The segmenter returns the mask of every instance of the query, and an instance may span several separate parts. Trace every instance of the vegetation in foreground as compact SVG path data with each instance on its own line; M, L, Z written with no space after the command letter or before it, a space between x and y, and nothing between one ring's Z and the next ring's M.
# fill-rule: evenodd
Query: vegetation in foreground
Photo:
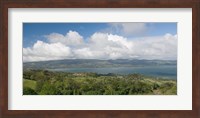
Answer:
M159 79L151 78L153 77L148 77L138 74L123 75L109 74L84 73L78 73L58 72L54 72L43 70L27 70L23 72L23 95L176 95L177 93L177 84L176 80Z

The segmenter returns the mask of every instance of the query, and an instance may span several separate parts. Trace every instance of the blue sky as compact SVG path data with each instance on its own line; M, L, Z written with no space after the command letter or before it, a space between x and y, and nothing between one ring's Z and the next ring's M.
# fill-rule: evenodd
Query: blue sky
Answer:
M150 59L169 60L177 60L177 42L178 38L177 33L177 23L143 23L135 22L125 23L121 22L119 23L23 23L23 61L29 62L32 61L61 60L59 59L145 59L152 60Z
M75 31L79 33L80 35L84 37L85 40L87 40L90 36L96 32L106 32L114 34L120 35L131 38L146 36L159 36L169 33L173 35L177 34L177 23L146 23L146 25L148 29L141 34L132 36L127 36L122 34L124 33L120 33L117 31L110 31L111 29L110 30L111 25L108 23L24 23L23 26L23 47L28 47L32 45L38 40L46 41L45 40L47 39L43 36L46 35L48 35L52 33L57 33L65 35L65 34L71 30L71 31Z

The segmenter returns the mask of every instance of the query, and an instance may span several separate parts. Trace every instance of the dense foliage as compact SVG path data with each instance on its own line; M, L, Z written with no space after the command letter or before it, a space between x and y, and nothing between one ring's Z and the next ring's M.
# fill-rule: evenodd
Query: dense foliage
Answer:
M26 95L37 95L35 94L42 95L172 95L177 94L177 84L175 80L153 79L155 78L146 77L139 74L122 75L110 74L103 75L94 73L78 73L58 72L54 72L43 70L27 70L29 71L24 71L23 76L24 81L23 84L23 94Z

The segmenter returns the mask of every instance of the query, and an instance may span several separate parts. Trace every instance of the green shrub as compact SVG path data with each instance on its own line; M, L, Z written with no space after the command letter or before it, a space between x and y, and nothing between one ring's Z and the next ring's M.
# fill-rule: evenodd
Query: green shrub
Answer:
M37 93L32 89L28 87L24 87L23 90L23 95L37 95Z

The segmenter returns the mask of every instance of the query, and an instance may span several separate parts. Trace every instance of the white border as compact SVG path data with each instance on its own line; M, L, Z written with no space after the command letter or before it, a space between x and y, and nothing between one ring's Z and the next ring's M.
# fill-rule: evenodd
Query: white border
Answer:
M9 33L8 37L9 47L9 67L8 84L9 96L8 100L9 102L8 106L9 110L192 110L192 8L176 8L136 9L133 8L129 9L61 9L51 9L17 8L10 8L8 16L9 16ZM160 96L152 95L148 95L140 96L142 95L116 96L87 96L83 95L79 96L61 96L57 95L53 96L23 96L22 93L22 24L23 22L177 22L178 24L178 91L178 95Z

